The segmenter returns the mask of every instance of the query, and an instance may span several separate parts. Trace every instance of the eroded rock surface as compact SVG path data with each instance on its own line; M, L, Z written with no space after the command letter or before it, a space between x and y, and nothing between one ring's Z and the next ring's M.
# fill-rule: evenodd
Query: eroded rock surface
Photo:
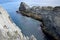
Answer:
M4 10L0 5L0 40L30 40L32 38L34 40L36 39L37 40L35 37L31 38L33 37L29 38L29 37L22 34L21 29L17 28L19 27L17 26L16 25L11 19L9 15L6 11L7 10Z
M27 10L26 8L26 6L25 7L22 6L19 7L20 9L19 9L19 12L21 12L21 14L28 17L30 17L32 18L35 19L43 23L41 24L41 29L42 29L42 31L46 34L50 36L55 40L60 40L60 6L52 7L51 6L48 6L48 7L40 7L40 6L34 6L31 8L28 7L28 9L29 11L26 11ZM24 6L25 4L23 4L24 2L22 2L20 5L23 4ZM20 10L20 9L25 8L25 10ZM27 4L26 4L27 5ZM21 7L21 8L20 7Z

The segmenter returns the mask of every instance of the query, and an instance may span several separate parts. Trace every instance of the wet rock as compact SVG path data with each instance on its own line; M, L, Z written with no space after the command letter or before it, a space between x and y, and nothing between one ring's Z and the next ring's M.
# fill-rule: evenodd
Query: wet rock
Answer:
M60 6L52 7L48 6L46 7L34 6L28 10L30 10L31 11L27 13L26 11L25 13L23 9L22 11L18 10L20 11L22 15L29 17L30 17L39 21L42 22L41 28L44 33L49 35L50 36L55 40L60 40L60 24L59 26L60 22ZM22 6L22 8L23 8L23 7Z

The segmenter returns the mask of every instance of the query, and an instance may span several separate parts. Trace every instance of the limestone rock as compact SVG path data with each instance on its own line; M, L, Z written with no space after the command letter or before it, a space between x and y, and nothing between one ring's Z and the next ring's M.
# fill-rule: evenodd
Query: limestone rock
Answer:
M30 7L26 4L23 2L21 2L19 9L20 11L25 10L23 11L28 11Z
M30 40L38 40L32 35L30 38Z
M26 36L22 34L21 29L17 28L19 27L17 26L16 25L11 19L9 15L6 10L4 10L0 5L0 40L27 40L31 39L27 36L26 38Z
M47 6L49 7L43 7L37 6L39 7L36 6L32 6L34 7L30 8L30 12L29 13L25 12L23 11L25 10L20 11L22 15L24 15L28 17L30 17L39 21L42 22L41 28L44 33L47 34L53 38L53 39L60 40L60 6L53 7Z

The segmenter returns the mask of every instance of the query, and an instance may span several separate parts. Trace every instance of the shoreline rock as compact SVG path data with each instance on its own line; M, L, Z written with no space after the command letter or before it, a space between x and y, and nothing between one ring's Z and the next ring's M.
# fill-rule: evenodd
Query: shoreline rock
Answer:
M0 40L30 40L30 37L24 35L23 34L21 31L21 30L11 19L9 15L5 9L3 9L0 5ZM33 38L31 37L33 40L36 40L34 39L38 40L33 36Z
M24 2L23 2L20 4L21 8L19 7L20 8L19 11L24 16L30 17L34 19L39 21L42 22L41 28L44 33L47 34L52 37L54 40L60 40L60 25L59 25L60 24L60 6L56 6L56 7L50 7L50 6L47 6L47 7L34 6L30 8L30 7L27 7L29 11L26 11L27 9L24 10L20 10L21 9L23 8L23 6L21 6L22 3L24 6L25 4L23 4ZM26 6L24 8L26 8ZM26 5L28 5L26 4Z

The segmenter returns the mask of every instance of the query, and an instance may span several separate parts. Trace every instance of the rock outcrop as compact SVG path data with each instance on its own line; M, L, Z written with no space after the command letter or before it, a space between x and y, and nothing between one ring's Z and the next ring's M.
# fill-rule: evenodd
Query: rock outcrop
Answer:
M21 2L19 9L20 11L25 10L25 11L29 11L30 7L23 2Z
M56 6L56 7L50 7L49 5L48 7L33 6L32 8L28 8L29 9L29 12L28 11L27 12L25 12L28 9L20 11L20 9L22 9L23 8L23 6L21 6L19 7L20 9L19 9L19 11L23 16L31 17L31 18L38 20L38 21L42 22L42 24L40 25L41 26L41 28L44 33L44 34L51 36L51 38L53 38L54 40L60 40L60 6ZM23 5L25 5L24 3ZM24 8L26 8L26 6ZM21 4L20 4L21 5ZM27 5L27 4L26 4ZM21 8L20 8L21 7Z
M0 40L29 40L31 39L27 36L23 35L21 31L18 27L17 25L16 27L16 25L11 19L9 15L6 11L7 10L4 10L0 5ZM34 36L32 39L35 40L36 39L37 40Z

